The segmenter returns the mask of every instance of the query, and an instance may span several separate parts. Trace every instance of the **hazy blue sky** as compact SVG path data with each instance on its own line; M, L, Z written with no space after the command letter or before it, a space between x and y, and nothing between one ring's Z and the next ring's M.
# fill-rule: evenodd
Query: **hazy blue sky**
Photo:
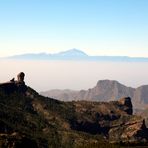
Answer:
M0 0L0 56L16 54L28 52L56 52L73 48L77 48L82 50L89 54L94 55L117 55L140 56L148 57L148 0Z

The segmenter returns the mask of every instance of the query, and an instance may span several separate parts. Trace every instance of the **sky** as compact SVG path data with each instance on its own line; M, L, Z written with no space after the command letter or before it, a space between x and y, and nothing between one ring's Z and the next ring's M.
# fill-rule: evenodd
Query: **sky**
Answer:
M148 10L148 0L0 0L0 56L6 56L25 53L37 53L42 52L53 53L70 49L75 48L79 49L91 55L122 55L134 57L148 57Z

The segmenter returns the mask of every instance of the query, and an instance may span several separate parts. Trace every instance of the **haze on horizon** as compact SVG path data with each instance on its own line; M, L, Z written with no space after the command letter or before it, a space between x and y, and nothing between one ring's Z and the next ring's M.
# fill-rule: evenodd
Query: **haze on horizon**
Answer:
M87 89L91 88L95 86L98 80L110 79L111 80L116 80L123 84L127 86L136 87L143 85L148 84L148 80L147 78L148 74L148 70L146 68L148 64L147 62L142 63L142 62L138 63L130 62L97 62L75 61L37 61L7 60L9 61L4 60L0 60L0 66L2 70L1 73L0 79L0 83L8 81L14 77L15 77L15 79L17 74L22 71L26 73L25 80L26 84L39 92L42 91L53 89L71 89L76 90Z
M136 57L148 57L148 44L147 40L148 36L148 28L147 30L148 22L148 10L147 8L148 4L147 0L96 0L54 0L45 1L37 0L7 0L3 1L0 1L0 17L1 21L0 26L0 57L19 54L26 53L37 53L42 52L53 53L70 49L75 48L82 50L90 55L116 55Z

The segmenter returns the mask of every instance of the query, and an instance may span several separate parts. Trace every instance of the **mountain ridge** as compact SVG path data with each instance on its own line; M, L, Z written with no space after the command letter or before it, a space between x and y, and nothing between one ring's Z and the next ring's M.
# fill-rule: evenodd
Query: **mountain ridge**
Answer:
M26 60L74 60L95 61L106 61L123 62L148 62L148 58L144 57L136 57L120 56L92 56L88 55L84 52L78 49L74 49L76 48L64 51L57 53L52 54L42 53L29 53L17 55L6 57L2 59L9 59Z
M119 148L119 144L129 145L146 145L148 141L148 129L145 124L145 120L141 116L133 115L133 106L130 97L126 97L118 99L117 101L104 102L84 101L86 100L80 101L64 102L52 98L40 96L35 90L25 84L24 78L25 74L22 72L18 74L17 80L12 79L6 83L1 83L0 86L0 147L5 148L21 148L25 147L32 148L45 148L58 147L63 148L68 147L75 148L80 147L91 148L89 147L98 148L108 148L110 147Z
M142 109L144 106L144 108L148 106L148 94L147 96L148 89L148 85L142 85L136 88L130 87L128 87L122 84L115 80L110 80L106 79L104 80L99 80L96 85L96 86L87 90L83 90L75 91L70 90L66 91L67 90L61 91L63 90L56 90L53 94L53 90L52 90L41 92L42 95L47 96L53 97L57 99L65 101L80 100L101 101L106 101L117 100L118 98L127 97L131 97L133 101L134 108L137 108Z

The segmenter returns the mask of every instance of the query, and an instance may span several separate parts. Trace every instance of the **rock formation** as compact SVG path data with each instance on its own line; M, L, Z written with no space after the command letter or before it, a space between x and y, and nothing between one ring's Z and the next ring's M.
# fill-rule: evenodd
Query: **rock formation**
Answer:
M145 120L141 116L133 115L133 108L132 103L130 97L124 97L116 101L104 102L82 101L78 101L66 102L60 101L50 98L44 97L40 95L35 91L29 87L25 85L24 79L25 73L19 73L17 81L9 81L8 83L4 83L0 85L0 104L0 147L9 147L13 148L27 146L38 148L59 147L96 147L100 148L100 146L94 146L94 144L101 145L101 148L103 147L102 144L109 144L105 147L109 147L111 143L138 144L148 144L148 130L145 124ZM7 91L7 95L3 93Z
M72 120L71 128L75 130L86 132L93 134L102 134L111 142L116 143L121 142L126 143L142 141L147 141L148 137L147 128L145 124L145 120L140 116L132 115L133 110L132 107L131 99L128 97L124 98L122 98L118 100L120 101L104 102L94 102L80 101L74 102L75 110L76 114L78 115L74 122Z
M24 80L25 74L22 72L21 72L17 75L17 79L16 82L14 78L13 78L9 81L4 83L0 83L0 90L2 90L7 94L13 93L14 92L18 92L25 93L27 89L27 85L26 87Z
M17 76L17 82L20 83L24 83L24 79L25 75L23 72L20 72Z

